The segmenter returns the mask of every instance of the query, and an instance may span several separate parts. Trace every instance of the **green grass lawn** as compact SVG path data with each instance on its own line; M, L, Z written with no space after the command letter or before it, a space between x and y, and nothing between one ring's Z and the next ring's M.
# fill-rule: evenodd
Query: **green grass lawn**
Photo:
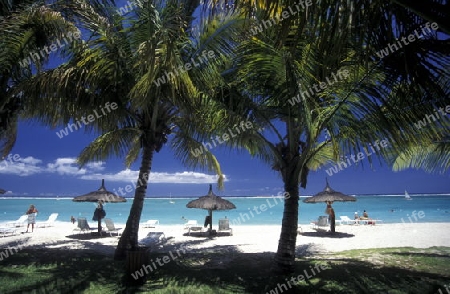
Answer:
M0 293L147 293L303 293L415 293L419 294L430 293L447 293L443 285L450 285L450 247L434 247L427 249L401 248L359 250L346 251L334 254L308 256L297 259L295 273L285 276L275 275L271 270L273 254L251 254L235 252L223 253L187 253L165 264L146 276L144 283L140 285L127 284L132 278L124 274L125 262L112 261L112 257L99 255L88 251L78 250L38 249L34 250L24 249L0 262ZM288 280L306 272L307 279L288 283ZM166 254L150 255L153 260L158 257L162 258ZM326 268L317 272L321 265Z

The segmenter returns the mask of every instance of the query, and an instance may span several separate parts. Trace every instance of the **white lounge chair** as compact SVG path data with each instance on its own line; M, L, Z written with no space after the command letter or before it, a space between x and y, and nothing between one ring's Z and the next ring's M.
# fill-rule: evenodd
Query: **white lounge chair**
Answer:
M139 245L147 247L152 247L156 246L161 245L166 241L166 238L164 232L149 232L146 237L138 241Z
M49 216L48 220L40 222L36 222L36 226L39 227L49 227L53 226L55 221L57 218L59 214L57 213L53 213Z
M231 235L233 235L233 231L231 227L230 229L229 223L229 219L219 219L219 225L218 232L227 232Z
M344 223L348 225L351 224L357 224L359 223L359 219L351 219L347 216L340 216L341 222L342 223Z
M97 230L97 228L90 228L89 223L88 225L87 219L83 217L84 218L78 218L77 221L78 222L77 227L72 230L75 231L79 231L84 233L85 232L89 232L93 230Z
M203 232L203 226L199 226L198 221L196 220L189 220L185 223L184 228L186 231L187 229L187 235L190 235L192 231L193 232Z
M14 228L0 227L0 235L3 237L7 236L8 234L11 235L11 236L16 234L17 233L17 229Z
M328 218L328 216L319 216L318 221L316 222L311 222L312 228L315 230L323 230L327 227L329 227Z
M185 229L189 229L190 227L194 227L199 226L197 220L189 220L185 223L184 227Z
M202 233L203 231L203 227L201 226L192 226L188 227L188 229L187 235L191 236L189 235L193 232L195 232Z
M116 228L113 221L111 219L107 218L104 219L107 229L107 231L111 237L113 233L117 233L118 236L122 235L121 234L122 228Z
M149 220L143 224L142 227L145 228L156 228L159 224L159 220Z
M8 226L19 227L23 225L25 225L25 223L28 219L28 215L22 215L20 218L15 221L10 221L6 222L7 227Z

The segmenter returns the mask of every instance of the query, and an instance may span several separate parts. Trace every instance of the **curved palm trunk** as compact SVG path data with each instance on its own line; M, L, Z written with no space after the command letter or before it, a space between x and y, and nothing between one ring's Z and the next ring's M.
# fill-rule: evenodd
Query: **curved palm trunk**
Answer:
M286 180L285 187L285 191L288 193L289 197L285 197L284 208L281 232L277 252L275 256L275 270L285 273L286 272L292 272L294 268L296 243L298 226L299 188L298 179L296 184L286 184L290 182Z
M143 146L143 153L138 181L136 187L135 194L128 219L127 220L126 226L115 251L114 260L121 260L125 259L127 250L134 250L138 248L138 237L139 225L144 203L147 187L147 183L151 167L154 151L154 147L147 147Z

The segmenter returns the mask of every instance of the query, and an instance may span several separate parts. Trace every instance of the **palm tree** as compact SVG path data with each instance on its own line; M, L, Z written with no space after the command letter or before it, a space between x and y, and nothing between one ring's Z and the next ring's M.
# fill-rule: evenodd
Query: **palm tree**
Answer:
M449 75L440 63L448 65L449 59L442 47L429 45L440 43L433 38L419 42L406 50L402 50L382 60L373 57L380 44L388 44L394 40L390 34L380 40L374 29L365 31L358 27L362 19L378 21L385 6L378 7L370 6L358 7L349 2L321 1L309 9L290 17L288 27L284 22L267 27L255 36L251 36L240 46L228 79L230 87L236 89L243 98L232 106L250 110L252 121L258 122L264 131L253 132L251 140L240 141L251 153L260 157L280 173L285 189L289 196L285 200L280 239L275 260L278 270L291 271L294 266L298 216L299 186L305 188L310 171L316 170L328 162L343 160L339 154L357 153L369 144L386 138L393 150L412 144L418 144L420 140L431 141L437 131L434 126L417 138L413 123L423 116L422 105L431 105L430 96L420 102L418 94L426 89L437 96L444 91L434 79L440 74ZM413 74L403 66L402 55L411 56L415 70ZM388 155L388 148L378 150L369 160L376 156L381 158ZM382 27L392 32L391 17ZM415 24L405 23L402 27L411 32ZM440 60L430 67L429 59ZM259 19L256 9L253 18ZM376 40L376 46L369 43Z
M63 14L68 15L90 35L86 42L71 47L69 60L57 68L43 72L17 86L15 91L28 97L27 102L36 104L39 100L41 106L28 110L26 115L49 125L56 125L69 123L76 118L92 114L93 108L114 103L114 110L84 126L89 131L93 130L101 134L79 155L78 162L83 165L92 160L103 160L112 156L125 157L125 162L128 167L140 157L141 161L134 198L124 232L119 241L115 254L115 259L124 259L126 250L138 249L138 230L154 153L162 148L170 138L177 157L190 167L204 167L218 174L218 186L222 187L224 178L217 160L211 152L206 151L198 156L189 151L202 146L201 142L212 132L205 127L205 120L219 122L221 118L211 111L214 101L207 96L214 93L216 85L214 78L219 76L218 69L224 61L223 53L228 47L210 41L215 38L213 30L202 30L203 22L193 23L193 15L197 2L172 0L154 2L132 11L129 16L122 17L109 5L90 5L86 2L60 7ZM191 69L181 70L187 63L191 63ZM58 101L62 107L56 109L52 108ZM225 20L215 20L216 24Z
M34 1L9 1L1 0L0 5L0 97L2 97L0 101L0 158L6 156L12 149L16 141L18 120L24 106L23 97L10 95L12 88L23 80L31 76L32 72L41 70L50 58L47 54L41 52L47 45L64 36L69 32L74 33L78 31L74 25L67 21L49 5Z

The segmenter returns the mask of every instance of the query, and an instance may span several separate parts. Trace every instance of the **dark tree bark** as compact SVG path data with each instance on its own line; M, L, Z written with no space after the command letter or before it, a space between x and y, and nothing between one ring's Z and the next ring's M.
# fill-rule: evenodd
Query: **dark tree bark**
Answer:
M143 153L141 165L139 172L139 178L136 187L135 194L128 219L127 220L125 229L118 243L114 257L115 260L125 260L127 250L138 250L138 234L141 215L143 209L145 197L147 189L147 184L150 172L153 157L155 149L153 147L143 146Z

